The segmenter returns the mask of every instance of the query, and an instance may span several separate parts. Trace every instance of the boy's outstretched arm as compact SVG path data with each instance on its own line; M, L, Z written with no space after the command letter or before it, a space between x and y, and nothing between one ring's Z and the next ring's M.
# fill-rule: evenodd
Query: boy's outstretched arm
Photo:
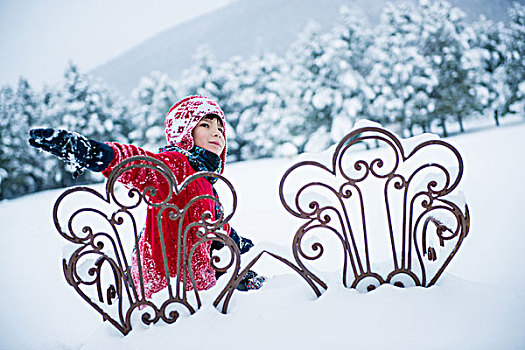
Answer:
M99 172L104 170L111 162L114 156L113 148L103 143L88 138L78 133L60 129L42 128L30 130L29 144L34 147L44 150L77 167L77 173L81 169L86 168L90 170Z
M189 163L183 161L184 156L180 154L155 154L133 145L126 145L113 142L104 143L89 139L78 133L65 130L48 128L44 129L31 129L29 143L34 147L44 150L75 166L77 170L74 175L78 175L82 169L86 168L92 171L102 172L107 178L115 166L122 161L133 156L149 156L162 161L171 169L179 183L183 181L189 172ZM127 171L119 177L118 181L141 190L150 186L157 188L159 199L170 190L165 178L155 170L144 168L136 168Z

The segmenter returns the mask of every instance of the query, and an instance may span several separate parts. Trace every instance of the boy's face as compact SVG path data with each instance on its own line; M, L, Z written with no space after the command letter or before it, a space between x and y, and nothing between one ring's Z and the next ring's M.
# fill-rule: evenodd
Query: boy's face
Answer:
M210 115L211 116L204 116L193 129L192 134L193 139L196 146L203 148L216 154L221 155L225 147L224 128L218 118Z

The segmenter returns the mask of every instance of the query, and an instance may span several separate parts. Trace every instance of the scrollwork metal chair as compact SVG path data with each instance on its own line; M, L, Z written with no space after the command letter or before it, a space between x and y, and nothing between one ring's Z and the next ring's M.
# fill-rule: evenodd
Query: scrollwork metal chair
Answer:
M405 145L392 133L381 127L363 127L351 132L336 146L329 165L314 161L304 161L294 165L286 171L281 180L279 191L282 204L289 213L304 221L295 234L292 248L297 265L310 272L312 264L323 256L325 249L321 237L332 236L340 243L342 259L341 273L344 286L370 292L381 284L388 283L401 287L410 286L431 286L435 284L458 250L469 231L469 210L460 194L454 193L463 175L463 161L458 151L447 142L434 139L425 141L413 146ZM379 148L374 151L360 151L360 146L364 143L380 144ZM312 235L315 242L309 247L305 247L304 236Z
M231 295L247 269L240 270L240 252L233 240L220 230L233 216L237 202L234 188L226 178L214 173L202 172L192 175L179 185L170 169L160 161L147 156L136 156L119 163L107 179L105 195L89 187L78 187L67 190L56 200L53 213L56 229L65 239L74 244L63 260L63 267L66 280L78 293L88 303L124 335L131 331L132 315L141 314L142 322L148 325L162 320L169 324L175 322L182 312L193 314L202 304L191 268L191 260L198 245L211 241L218 241L230 250L230 261L221 267L215 266L221 260L216 256L210 261L217 272L234 269L229 281L214 302L217 307L222 302L222 311L226 312ZM169 203L171 198L197 178L212 176L224 183L232 196L232 211L215 219L210 212L203 213L199 221L191 223L184 229L179 225L177 253L177 264L182 272L173 277L169 275L166 248L163 237L161 220L183 220L194 204L203 199L218 200L209 196L198 196L190 200L184 208L179 208ZM167 296L159 304L145 297L143 271L140 252L138 248L140 225L137 218L144 209L135 211L141 204L160 208L159 217L160 240L167 284ZM151 201L157 192L152 186L143 190L130 189L125 197L115 187L118 178L126 171L140 167L156 171L169 183L170 191L166 198L158 202ZM190 248L190 253L185 255L188 227L197 227L199 241ZM130 275L131 254L137 254L140 283L136 286ZM192 292L186 289L189 280L193 286ZM169 210L169 215L161 215ZM86 207L87 202L92 207Z

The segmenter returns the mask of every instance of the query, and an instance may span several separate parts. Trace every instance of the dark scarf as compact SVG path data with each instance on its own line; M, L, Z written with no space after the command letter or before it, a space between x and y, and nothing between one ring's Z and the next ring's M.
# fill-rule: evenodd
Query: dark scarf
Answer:
M212 152L200 147L195 146L189 151L176 146L165 146L159 150L159 153L174 151L182 154L187 157L188 160L193 169L197 172L203 171L214 172L220 174L222 167L222 162L220 156ZM214 177L205 177L209 182L213 184L218 180Z

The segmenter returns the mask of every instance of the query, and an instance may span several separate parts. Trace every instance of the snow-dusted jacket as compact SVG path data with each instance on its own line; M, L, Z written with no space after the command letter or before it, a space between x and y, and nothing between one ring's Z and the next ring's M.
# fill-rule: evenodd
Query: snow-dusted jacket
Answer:
M148 299L152 294L161 290L167 286L157 220L160 208L148 206L145 229L140 239L139 246L145 289L145 295ZM140 155L145 155L158 159L167 165L176 177L178 184L182 183L187 177L195 173L188 160L183 154L176 152L165 152L158 154L146 151L133 145L127 145L116 143L107 143L114 150L114 159L102 173L107 177L116 165L127 158ZM161 174L154 170L143 168L135 168L124 173L118 180L124 184L142 190L150 186L155 187L158 191L153 200L166 198L169 190L168 183ZM208 289L216 284L215 270L210 266L210 242L199 244L193 256L191 266L198 290ZM163 213L161 222L167 255L170 277L177 276L177 245L179 220L168 219L168 213ZM212 185L204 178L199 178L189 183L178 195L174 195L169 203L183 209L194 196L205 195L214 196ZM210 199L201 199L192 205L187 213L183 223L183 231L189 223L199 221L206 210L215 215L215 203ZM140 294L140 283L137 254L133 254L131 270L132 278ZM193 227L189 231L187 237L186 253L187 257L194 244L199 240L196 235L197 228ZM193 289L189 277L186 286L188 290ZM230 225L225 225L224 230L230 235Z

